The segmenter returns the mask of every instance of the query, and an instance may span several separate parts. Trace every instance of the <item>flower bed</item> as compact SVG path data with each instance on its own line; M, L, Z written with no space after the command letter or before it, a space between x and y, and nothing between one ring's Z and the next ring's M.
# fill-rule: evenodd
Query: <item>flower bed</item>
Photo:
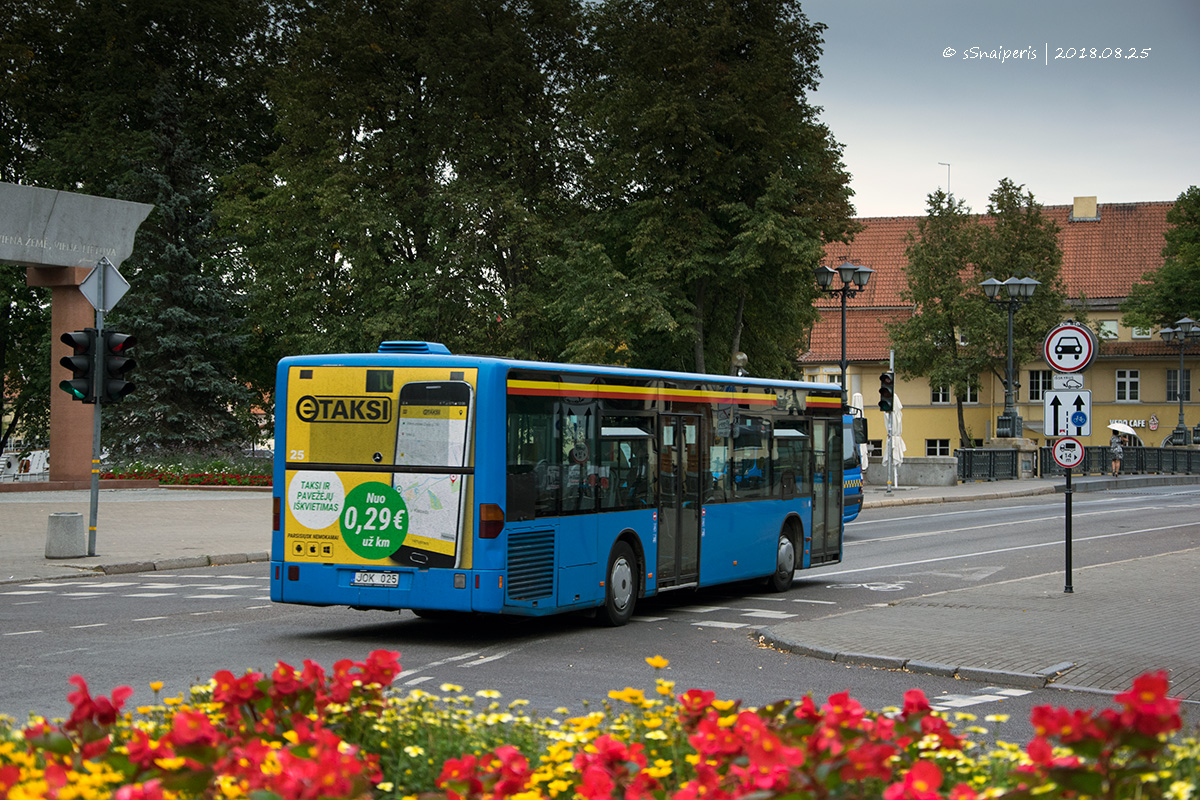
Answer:
M1037 706L1031 715L1035 736L1025 747L1000 743L987 750L971 738L983 728L959 730L932 709L920 690L908 691L900 707L873 713L842 692L819 704L810 696L754 710L696 688L676 695L673 683L659 676L651 696L631 687L610 693L604 709L574 717L564 707L545 717L529 717L521 700L502 707L494 691L465 695L460 687L444 684L445 698L418 691L399 696L387 690L400 671L398 653L375 650L364 662L338 661L329 672L309 660L299 669L280 662L270 674L221 672L189 694L129 713L122 709L132 690L119 686L109 697L92 696L83 677L72 677L71 716L53 723L35 717L23 729L0 719L0 791L10 800L244 798L253 800L435 796L455 800L537 800L541 798L685 800L881 798L885 800L971 800L975 798L1077 798L1190 800L1196 796L1200 743L1180 734L1179 702L1169 698L1166 673L1144 674L1114 700L1118 708L1096 711ZM660 671L669 665L656 656L646 661Z
M229 473L196 473L184 474L166 471L150 470L146 471L101 472L101 479L110 480L154 480L161 484L172 485L214 485L237 486L272 486L272 475Z

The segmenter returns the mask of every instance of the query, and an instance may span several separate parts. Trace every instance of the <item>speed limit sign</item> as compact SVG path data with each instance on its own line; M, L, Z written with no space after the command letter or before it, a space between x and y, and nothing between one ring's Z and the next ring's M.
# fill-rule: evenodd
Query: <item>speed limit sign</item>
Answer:
M1057 464L1066 469L1070 469L1083 463L1085 452L1083 444L1079 440L1069 437L1065 437L1057 441L1054 446L1052 452L1053 457Z

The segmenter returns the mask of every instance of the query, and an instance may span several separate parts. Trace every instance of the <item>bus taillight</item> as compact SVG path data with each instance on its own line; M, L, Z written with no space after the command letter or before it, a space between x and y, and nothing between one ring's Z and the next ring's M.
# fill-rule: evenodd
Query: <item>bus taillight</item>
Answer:
M498 538L504 527L505 518L504 511L497 504L480 504L480 539L493 539Z
M282 498L277 495L273 497L273 526L272 530L276 532L280 530L281 518L281 506Z

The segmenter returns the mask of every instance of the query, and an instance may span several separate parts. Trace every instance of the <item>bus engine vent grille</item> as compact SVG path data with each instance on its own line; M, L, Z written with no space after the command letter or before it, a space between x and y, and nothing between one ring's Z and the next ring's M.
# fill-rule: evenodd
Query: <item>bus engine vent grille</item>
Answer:
M378 349L379 353L429 354L449 355L450 351L445 345L436 342L414 341L382 341Z
M550 530L510 532L507 571L507 593L510 599L530 601L552 596L554 572L554 531Z

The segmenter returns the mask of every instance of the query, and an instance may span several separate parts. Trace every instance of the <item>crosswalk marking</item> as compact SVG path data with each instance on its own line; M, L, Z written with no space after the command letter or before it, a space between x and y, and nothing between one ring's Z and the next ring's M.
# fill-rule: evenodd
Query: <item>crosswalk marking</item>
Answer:
M702 621L693 621L691 624L698 627L710 627L732 629L737 629L747 627L747 623L739 623L716 620L704 620Z
M750 617L779 620L793 618L799 615L795 614L771 610L752 609L741 613L741 616Z
M986 687L973 694L946 694L930 700L931 708L938 711L946 711L954 709L959 709L984 703L1001 701L1010 697L1019 697L1030 694L1033 690L995 687Z

